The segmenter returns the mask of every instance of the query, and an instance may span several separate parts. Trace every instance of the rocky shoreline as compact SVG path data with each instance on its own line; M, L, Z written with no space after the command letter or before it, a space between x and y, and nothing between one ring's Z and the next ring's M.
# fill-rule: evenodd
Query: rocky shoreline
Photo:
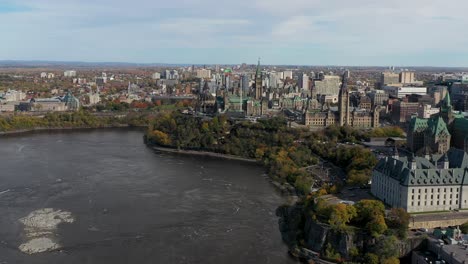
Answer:
M169 148L151 145L150 145L153 150L164 152L180 154L189 155L205 156L233 160L248 162L255 163L260 163L258 160L245 158L240 157L232 155L218 153L203 151L188 150Z

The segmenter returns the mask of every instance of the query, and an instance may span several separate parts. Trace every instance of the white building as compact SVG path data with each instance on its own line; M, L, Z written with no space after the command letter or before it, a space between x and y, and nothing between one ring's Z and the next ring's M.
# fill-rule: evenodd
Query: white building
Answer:
M69 70L64 72L64 77L76 77L76 73L77 74L75 70Z
M197 69L196 72L196 77L199 78L207 79L211 78L211 70L205 69Z
M418 117L427 119L431 117L431 116L439 113L440 112L440 108L438 107L433 107L430 105L426 104L421 107L420 108L418 112Z
M285 71L283 71L283 79L288 79L286 78L292 79L293 77L293 72L289 70Z
M314 82L314 90L315 94L320 95L331 95L338 96L341 86L342 82L340 76L330 75L321 75L320 79L315 79Z
M175 80L179 79L179 74L177 70L166 70L165 73L165 79L170 80Z
M394 156L381 159L373 170L371 186L371 190L372 194L390 206L402 208L409 212L423 212L446 211L458 209L468 209L468 154L462 150L456 149L450 149L446 154L421 157L400 157L396 151Z
M306 89L310 88L309 87L309 78L307 74L301 74L303 75L299 76L298 83L299 88Z
M157 80L157 79L161 79L161 74L157 72L156 72L152 74L152 79Z
M415 83L415 72L411 71L402 71L400 74L399 79L400 83L407 84L411 84Z
M0 99L7 102L21 101L25 99L26 98L26 94L24 92L20 91L13 90L9 90L0 95Z
M10 102L4 103L0 102L0 112L11 112L15 111L15 104L14 102Z
M47 78L47 73L45 72L41 72L40 77L41 78Z
M268 76L269 86L267 87L274 88L278 88L278 87L280 83L282 78L281 76L283 76L282 72L270 72L269 74L268 72Z
M421 95L426 95L427 93L427 87L416 87L404 86L400 87L396 86L385 86L383 90L387 92L390 96L397 98L403 98L408 95L414 94Z

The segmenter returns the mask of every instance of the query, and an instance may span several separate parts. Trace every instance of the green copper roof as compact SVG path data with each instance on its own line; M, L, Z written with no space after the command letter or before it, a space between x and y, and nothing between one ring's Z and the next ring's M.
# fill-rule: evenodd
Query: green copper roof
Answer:
M451 148L447 153L447 157L444 155L432 155L432 162L422 157L415 157L416 167L415 171L410 169L409 162L406 157L400 157L399 159L389 158L381 159L374 169L388 176L397 180L404 186L429 186L452 185L464 185L468 184L468 154L461 150ZM449 165L449 169L443 169L436 165L444 161L448 157Z
M410 122L410 126L409 127L410 131L417 132L422 132L429 127L428 120L429 122L429 119L425 119L414 117L413 117Z
M450 134L448 130L447 126L443 119L439 117L428 119L413 117L410 122L409 130L413 132L424 132L428 128L432 135L438 135L442 133Z
M447 93L441 108L442 111L445 112L451 111L452 107L450 94L448 91Z
M261 76L260 61L260 60L259 58L257 67L256 72L256 76Z
M438 118L430 119L429 120L429 127L432 135L439 135L443 133L447 134L448 135L450 134L448 130L447 126L443 119L439 116Z

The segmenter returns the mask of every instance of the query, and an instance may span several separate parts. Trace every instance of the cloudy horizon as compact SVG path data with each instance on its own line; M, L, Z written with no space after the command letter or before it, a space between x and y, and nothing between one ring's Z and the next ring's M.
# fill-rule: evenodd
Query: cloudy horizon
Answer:
M337 0L292 0L288 1L270 0L242 0L223 3L212 0L175 0L168 2L144 0L125 1L121 0L5 0L0 3L0 26L3 40L0 45L0 60L36 60L59 61L200 64L225 64L254 63L259 56L265 64L287 65L371 65L452 66L459 67L468 66L468 35L464 34L468 19L464 13L468 6L468 2L460 0L433 1L411 0L378 1L368 0L343 1Z

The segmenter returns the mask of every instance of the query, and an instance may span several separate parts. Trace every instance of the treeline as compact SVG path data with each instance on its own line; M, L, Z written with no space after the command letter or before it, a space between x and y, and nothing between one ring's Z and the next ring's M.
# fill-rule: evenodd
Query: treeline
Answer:
M142 111L147 110L155 111L166 110L174 110L188 107L193 106L193 102L190 100L174 100L168 99L166 100L161 100L147 101L143 100L137 101L133 101L132 103L122 102L118 100L108 101L103 101L96 105L88 108L100 112L120 112L132 110Z
M308 193L315 180L304 168L318 163L319 157L329 160L344 169L347 174L349 184L366 184L370 177L371 171L376 163L376 159L370 151L360 146L339 145L338 143L347 140L358 140L366 136L357 130L333 127L321 132L311 132L305 129L299 129L289 128L285 119L280 117L260 120L256 123L246 122L234 122L221 115L210 119L196 118L176 113L168 113L160 116L149 126L147 137L149 142L162 146L182 149L201 150L227 154L248 158L257 159L265 164L271 176L277 181L290 183L303 193Z
M384 263L398 263L399 249L398 245L400 241L406 239L408 226L410 222L410 216L403 208L392 208L386 215L384 203L376 200L362 200L353 205L340 203L336 204L332 204L322 197L329 191L324 188L305 198L304 207L304 213L314 221L328 224L336 233L353 233L358 229L362 232L367 233L371 239L365 240L365 245L360 248L351 248L349 251L352 263L367 263L371 264ZM337 262L343 262L344 258L329 244L324 250L323 257L329 260Z
M154 117L150 115L146 115L134 113L131 113L123 117L109 116L96 116L86 111L79 111L77 112L73 112L59 113L55 112L46 114L42 117L23 115L16 115L0 117L0 132L5 132L9 131L33 129L38 128L79 128L88 127L95 128L127 125L134 126L144 126L148 124L150 119Z

